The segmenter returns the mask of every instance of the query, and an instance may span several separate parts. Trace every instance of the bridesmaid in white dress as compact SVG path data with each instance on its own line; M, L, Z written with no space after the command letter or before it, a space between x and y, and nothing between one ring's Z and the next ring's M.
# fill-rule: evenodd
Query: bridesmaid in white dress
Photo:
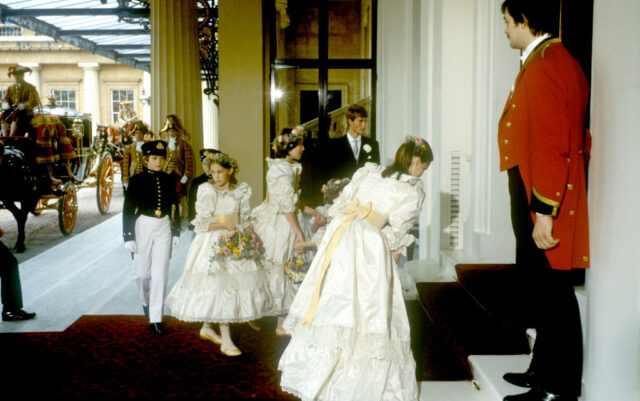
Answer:
M172 310L172 315L181 320L192 322L204 322L200 334L201 338L221 345L221 352L229 356L236 356L242 354L231 339L229 323L248 322L263 317L272 309L266 274L262 266L251 259L234 260L230 258L211 259L219 237L231 230L251 230L248 220L250 208L251 187L244 182L237 184L235 173L238 169L236 160L223 153L218 153L207 157L203 162L205 169L213 177L198 187L196 206L196 217L193 221L195 235L189 250L185 267L181 276L171 291L166 302ZM221 336L211 327L211 323L219 323Z
M397 150L394 164L386 168L370 163L357 171L329 211L332 218L308 272L292 304L283 328L293 336L278 364L282 372L281 387L304 400L369 401L418 400L414 358L411 351L409 325L396 265L398 258L416 238L408 232L417 220L424 197L421 176L434 158L428 143L420 138L409 137Z
M310 234L302 215L302 211L297 207L300 194L299 183L302 167L299 161L304 151L303 141L304 135L302 127L297 127L289 132L285 131L273 141L272 148L275 154L275 158L266 158L268 169L266 176L267 194L265 200L251 212L251 219L255 231L263 243L265 252L263 262L268 272L269 278L269 287L274 300L272 315L278 316L277 336L286 334L282 326L285 316L298 289L284 272L284 264L289 261L294 251L294 243L298 244L304 242L306 238L310 238ZM312 215L318 219L324 219L321 215L310 207L304 207L304 212Z

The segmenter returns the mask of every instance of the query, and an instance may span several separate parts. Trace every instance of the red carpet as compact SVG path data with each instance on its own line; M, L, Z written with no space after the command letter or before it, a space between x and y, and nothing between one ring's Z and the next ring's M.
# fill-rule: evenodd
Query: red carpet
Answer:
M287 344L288 337L276 337L274 333L275 319L265 318L259 322L264 330L256 332L244 324L232 325L232 335L236 344L243 352L242 356L230 358L220 353L219 346L199 338L199 324L188 324L170 318L164 323L170 334L161 338L152 333L144 316L114 316L83 316L62 333L38 333L0 334L0 360L3 366L0 382L3 400L30 399L42 400L57 399L71 400L76 399L107 400L119 399L156 400L168 399L175 400L203 399L212 400L294 400L298 399L281 391L276 363Z

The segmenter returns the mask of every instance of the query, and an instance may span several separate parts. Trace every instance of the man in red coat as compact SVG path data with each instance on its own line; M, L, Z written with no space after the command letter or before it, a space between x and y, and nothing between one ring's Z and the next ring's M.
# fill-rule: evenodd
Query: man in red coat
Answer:
M529 295L537 334L531 363L526 373L507 373L504 378L514 384L532 389L526 393L504 397L504 401L575 401L580 394L582 370L582 337L579 311L571 278L571 269L589 267L587 199L585 176L590 141L585 130L585 118L588 101L588 85L581 67L557 38L560 8L559 0L505 0L502 5L507 35L512 48L522 50L521 68L508 98L499 124L498 135L500 155L500 169L508 172L512 222L516 239L516 263L534 290Z

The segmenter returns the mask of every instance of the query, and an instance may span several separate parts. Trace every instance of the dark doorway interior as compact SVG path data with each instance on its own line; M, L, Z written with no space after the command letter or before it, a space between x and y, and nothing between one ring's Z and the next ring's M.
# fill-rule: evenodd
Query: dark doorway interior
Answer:
M300 124L305 123L318 117L318 110L319 104L318 91L312 90L300 91ZM338 109L342 106L341 91L337 90L329 90L327 93L327 113Z

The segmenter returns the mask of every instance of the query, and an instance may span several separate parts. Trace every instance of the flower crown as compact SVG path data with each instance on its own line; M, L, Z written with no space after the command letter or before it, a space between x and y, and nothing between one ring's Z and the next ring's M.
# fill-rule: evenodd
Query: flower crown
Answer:
M302 126L296 126L290 133L277 136L273 141L271 145L274 152L280 147L287 149L290 145L295 144L304 137L304 130Z
M427 141L419 137L416 137L407 135L406 137L405 135L405 142L413 142L418 148L418 146L424 149L428 148L427 147Z
M227 165L234 169L234 173L238 173L239 169L237 160L224 153L220 152L220 153L205 152L206 158L211 160L212 163L216 163L222 165L222 166Z
M346 177L347 178L339 179L330 179L327 184L324 184L321 189L322 193L332 192L340 190L350 182L350 178Z

